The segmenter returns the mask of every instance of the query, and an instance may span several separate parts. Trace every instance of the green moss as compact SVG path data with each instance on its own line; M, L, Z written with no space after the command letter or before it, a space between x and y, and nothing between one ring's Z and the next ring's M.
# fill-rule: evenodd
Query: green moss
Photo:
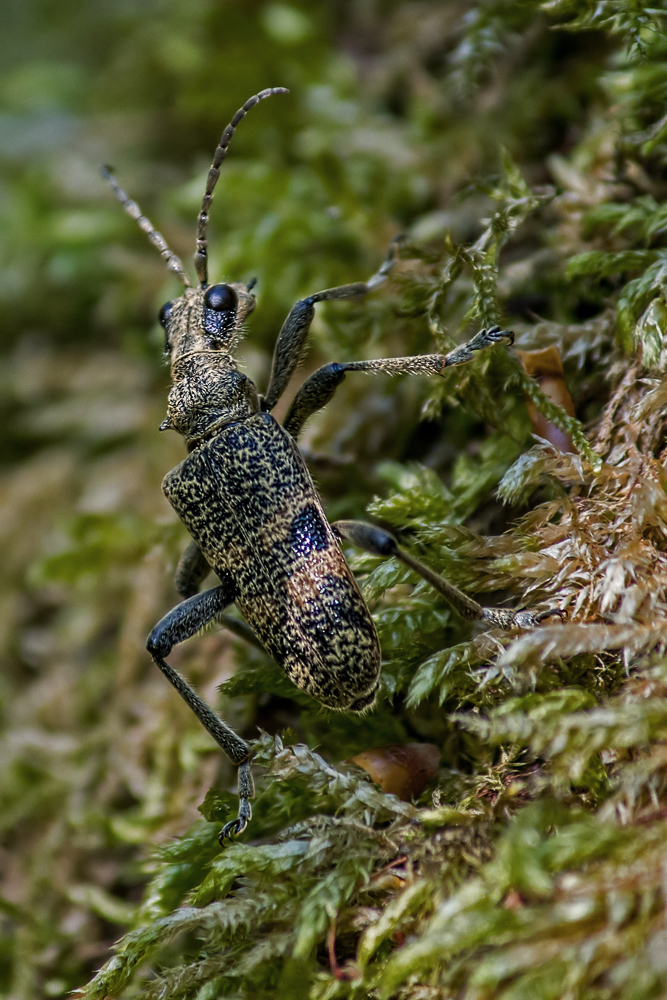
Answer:
M576 0L464 3L174 2L160 5L14 9L3 32L0 328L3 334L0 520L4 559L0 597L3 875L0 886L0 992L24 1000L81 989L90 998L264 998L450 1000L651 998L665 993L664 815L667 804L667 524L665 432L667 65L663 5ZM113 161L120 179L187 262L209 158L225 121L251 92L285 84L292 94L257 110L236 135L211 212L211 274L258 283L258 305L241 352L241 366L263 386L279 324L300 295L372 274L397 231L406 234L392 281L366 303L332 303L316 316L307 371L326 361L447 350L491 322L514 329L520 351L558 347L577 417L568 415L506 350L488 351L436 381L350 376L330 406L308 424L303 444L331 516L369 516L389 526L414 555L489 604L562 609L568 618L516 636L471 628L403 564L348 552L378 626L384 658L379 704L364 718L328 713L295 689L265 655L218 627L178 649L178 665L238 730L257 742L254 819L244 838L220 848L216 833L235 811L234 774L147 660L144 637L176 599L170 578L186 536L159 491L161 478L183 455L177 436L157 433L168 389L155 313L175 290L156 253L117 207L96 173L96 160ZM414 803L399 802L345 760L368 748L415 741L437 744L440 773ZM574 442L567 455L535 437L525 399Z

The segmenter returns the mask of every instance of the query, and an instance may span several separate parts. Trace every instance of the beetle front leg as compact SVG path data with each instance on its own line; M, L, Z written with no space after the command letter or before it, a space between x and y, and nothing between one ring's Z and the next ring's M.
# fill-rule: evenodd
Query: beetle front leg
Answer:
M250 798L255 794L249 762L250 746L219 718L178 672L165 661L175 645L194 635L211 622L219 617L224 608L233 602L235 596L232 585L224 584L215 588L189 598L173 609L157 624L148 637L147 648L155 663L188 705L211 736L239 769L239 817L224 826L220 835L221 842L226 837L243 832L251 816Z
M513 344L514 333L495 326L478 332L470 341L455 348L446 355L435 354L327 364L312 374L301 386L292 403L283 424L292 437L297 437L307 419L329 402L348 372L357 371L380 374L397 375L401 374L442 375L447 368L462 365L472 360L476 352L499 343Z
M529 611L516 611L484 607L401 548L394 537L389 532L373 525L358 521L337 521L332 526L338 535L373 555L388 557L395 557L417 573L443 595L453 608L466 620L479 620L506 630L518 627L526 629L534 627L551 617L565 618L565 613L557 609L537 613Z
M360 282L339 286L313 294L295 304L290 311L282 327L276 342L269 384L263 403L263 409L272 410L287 386L291 377L301 361L315 311L315 303L337 299L350 299L368 294L384 282L395 262L396 250L399 240L397 239L391 243L385 260L377 272L367 282Z

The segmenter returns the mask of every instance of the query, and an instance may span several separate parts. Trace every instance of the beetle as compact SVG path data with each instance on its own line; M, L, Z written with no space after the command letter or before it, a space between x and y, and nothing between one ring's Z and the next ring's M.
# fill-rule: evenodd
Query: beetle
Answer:
M146 646L156 664L238 769L239 815L223 827L219 840L242 833L251 817L250 800L254 793L250 762L251 746L222 721L166 659L174 646L224 616L224 609L235 603L256 640L285 671L294 684L328 708L360 713L372 706L379 685L380 648L373 620L348 566L340 544L343 538L376 555L398 558L434 586L462 616L504 628L533 627L552 614L484 608L399 547L393 536L381 528L353 520L330 524L296 441L306 420L329 401L348 372L439 375L449 367L466 363L481 349L513 342L513 334L494 325L448 353L326 364L301 384L281 427L271 414L302 358L317 302L362 297L382 284L394 264L395 243L378 271L368 281L343 285L309 295L292 307L278 335L267 392L261 395L233 358L246 320L256 306L251 283L208 283L207 232L210 208L221 165L235 130L250 109L269 96L287 93L285 87L263 90L246 101L223 132L209 172L197 224L195 263L198 284L193 286L180 259L104 166L102 171L125 210L135 219L184 286L184 293L162 307L159 318L165 332L165 349L170 358L172 382L163 429L173 429L185 438L188 454L163 480L164 493L193 538L177 567L176 586L183 600L153 628ZM199 587L211 569L220 583L200 594Z

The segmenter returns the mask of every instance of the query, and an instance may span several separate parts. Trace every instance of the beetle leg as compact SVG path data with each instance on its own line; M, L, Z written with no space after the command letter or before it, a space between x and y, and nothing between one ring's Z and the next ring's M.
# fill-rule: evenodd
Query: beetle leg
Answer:
M243 620L226 614L219 614L216 620L235 635L257 648L267 655L269 655L264 647L255 634L254 630Z
M396 539L388 532L376 526L358 521L337 521L332 526L338 535L366 551L378 556L395 557L417 573L443 595L455 610L465 619L483 621L493 626L508 630L515 627L530 628L540 624L549 617L565 617L565 613L557 609L537 613L529 611L514 611L507 609L484 608L484 607L398 546Z
M210 571L211 567L193 538L189 543L182 555L177 567L175 581L177 591L184 598L189 598L197 593L201 584ZM217 616L217 621L236 635L265 652L264 648L249 625L243 621L220 612Z
M228 583L189 598L174 608L155 626L147 640L147 648L156 664L188 705L208 732L235 765L239 765L239 809L238 818L225 825L220 835L221 840L232 833L239 834L244 830L251 815L250 799L254 792L249 762L250 746L219 718L178 672L167 663L166 658L175 645L194 635L219 616L223 609L234 600L233 587Z
M336 299L349 299L365 295L372 291L384 281L394 264L398 240L394 240L390 245L387 256L377 273L366 282L360 282L339 286L316 293L296 303L290 311L282 327L276 342L269 385L262 405L264 410L272 410L287 386L292 375L301 361L314 314L314 305L319 302Z
M495 326L479 332L468 342L455 348L446 355L436 354L341 363L333 362L322 367L312 374L301 386L292 403L283 424L285 428L294 438L298 436L306 420L330 401L338 387L348 372L355 371L393 375L406 374L441 375L447 368L463 364L473 359L475 352L498 343L513 344L514 334Z
M193 538L185 549L179 561L175 576L175 583L178 593L184 598L188 598L198 593L201 584L210 571L210 565Z

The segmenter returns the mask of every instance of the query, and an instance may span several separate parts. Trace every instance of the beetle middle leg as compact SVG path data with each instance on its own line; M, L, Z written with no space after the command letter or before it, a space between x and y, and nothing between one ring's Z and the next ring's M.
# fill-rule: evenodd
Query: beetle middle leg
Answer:
M157 624L148 637L147 648L156 664L188 705L211 736L238 768L239 802L238 818L226 824L221 831L220 839L244 831L252 813L249 799L255 794L249 760L250 746L219 718L177 671L166 662L166 658L175 645L194 635L211 622L219 619L224 608L234 601L235 595L233 586L230 582L191 597L175 607Z
M468 342L458 346L446 354L435 354L326 364L311 375L299 389L282 424L295 439L308 418L328 403L348 372L359 371L370 373L394 375L405 374L440 375L448 368L461 365L473 360L475 352L499 343L513 344L514 339L513 332L494 326L479 332Z
M538 613L527 611L513 611L509 609L486 608L470 597L401 548L394 537L388 532L376 526L361 521L336 521L332 526L339 536L366 551L378 556L395 557L417 573L443 595L455 610L465 619L483 621L493 626L508 630L516 627L531 628L551 617L566 617L561 610L550 610Z

